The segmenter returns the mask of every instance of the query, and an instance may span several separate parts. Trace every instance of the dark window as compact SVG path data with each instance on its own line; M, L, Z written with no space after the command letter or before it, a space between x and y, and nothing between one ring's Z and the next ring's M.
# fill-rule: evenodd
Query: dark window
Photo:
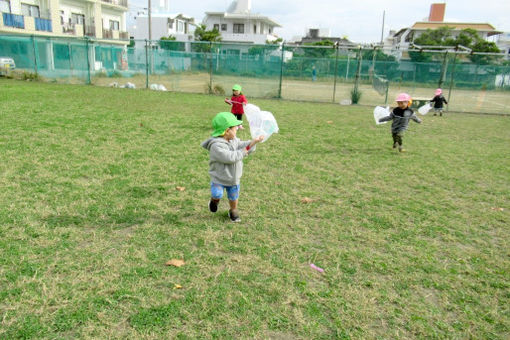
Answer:
M227 24L221 24L221 31L227 31Z
M257 27L255 24L253 27L253 33L256 34L257 32Z
M233 33L244 33L244 24L234 24L233 29Z
M219 26L220 28L219 24L214 24L213 27L214 30L218 30L219 32Z
M83 14L79 14L73 13L71 15L71 21L73 24L84 25L85 20L85 16Z
M10 7L10 1L6 0L0 0L0 12L9 13L11 12Z
M109 22L110 26L110 30L114 31L118 31L119 29L119 21L110 20Z
M40 17L39 6L38 6L27 4L22 3L21 5L22 13L24 16L31 17Z

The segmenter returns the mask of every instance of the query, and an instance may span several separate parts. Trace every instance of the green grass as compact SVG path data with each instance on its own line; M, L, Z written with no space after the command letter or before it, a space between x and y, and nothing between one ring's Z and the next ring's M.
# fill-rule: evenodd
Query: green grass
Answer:
M211 214L206 207L209 200L208 153L198 145L211 133L210 122L215 113L228 109L221 97L108 88L31 83L0 79L0 338L66 339L73 338L121 339L130 338L164 338L385 339L406 338L507 339L510 335L510 198L510 118L501 116L449 114L442 118L426 115L422 126L411 122L403 141L408 152L400 155L392 150L389 125L375 126L370 108L264 100L252 102L275 114L281 129L246 160L240 199L241 225L227 222L227 202L221 201L219 213ZM186 260L181 268L164 266L172 257ZM325 269L323 275L309 268L310 262ZM248 131L239 131L240 138L248 139Z

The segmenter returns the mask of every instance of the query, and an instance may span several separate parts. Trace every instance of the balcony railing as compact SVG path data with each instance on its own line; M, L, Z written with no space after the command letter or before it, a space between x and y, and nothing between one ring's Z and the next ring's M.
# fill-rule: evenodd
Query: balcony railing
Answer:
M129 40L129 34L128 32L120 31L119 34L119 39L125 40Z
M19 28L24 29L25 27L24 18L22 15L18 15L10 13L1 13L3 14L3 18L4 26Z
M92 37L96 37L96 31L94 26L88 25L84 27L84 35L87 36Z
M52 21L48 19L40 18L35 17L35 27L37 31L43 31L52 32Z
M112 30L106 29L103 28L103 38L106 39L112 39L113 37L113 32Z
M75 25L76 24L70 23L65 23L63 24L62 25L62 29L63 33L75 35L76 34Z
M128 0L101 0L102 2L107 3L124 7L128 8Z

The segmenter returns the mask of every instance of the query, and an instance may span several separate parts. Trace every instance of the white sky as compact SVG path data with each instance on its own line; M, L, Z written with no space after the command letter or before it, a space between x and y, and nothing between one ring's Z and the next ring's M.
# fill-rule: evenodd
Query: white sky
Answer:
M388 35L390 29L397 30L411 25L428 17L431 3L446 2L445 22L466 22L491 23L497 30L510 32L510 0L455 0L439 1L407 0L351 0L347 1L335 0L252 0L252 12L267 16L284 27L274 29L274 33L288 41L296 36L303 36L307 28L325 28L331 30L331 36L340 37L346 36L350 41L367 43L380 41L381 37L383 10L385 12L384 38ZM206 11L226 11L232 0L169 0L171 13L181 13L194 17L197 23L201 22ZM129 0L130 11L129 20L136 11L148 6L148 0ZM151 0L153 5L160 0Z

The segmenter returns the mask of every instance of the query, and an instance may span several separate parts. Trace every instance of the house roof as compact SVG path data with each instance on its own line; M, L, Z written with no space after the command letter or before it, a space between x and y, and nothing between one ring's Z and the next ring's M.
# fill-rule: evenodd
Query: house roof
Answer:
M184 20L187 20L194 21L194 18L183 14L181 13L169 13L160 12L156 13L151 13L151 17L154 18L168 18L173 19L180 18ZM149 14L146 13L138 15L138 17L148 17L148 15Z
M418 30L435 29L443 27L451 27L455 30L459 30L468 29L468 28L483 32L488 32L488 36L494 35L503 33L495 30L494 26L488 23L469 23L447 22L416 22L410 29Z
M246 19L253 20L259 20L267 23L275 27L282 27L282 26L273 20L265 16L264 16L257 14L253 14L249 13L245 14L234 13L222 12L205 12L206 16L221 16L225 18L226 19L238 19L242 20Z

